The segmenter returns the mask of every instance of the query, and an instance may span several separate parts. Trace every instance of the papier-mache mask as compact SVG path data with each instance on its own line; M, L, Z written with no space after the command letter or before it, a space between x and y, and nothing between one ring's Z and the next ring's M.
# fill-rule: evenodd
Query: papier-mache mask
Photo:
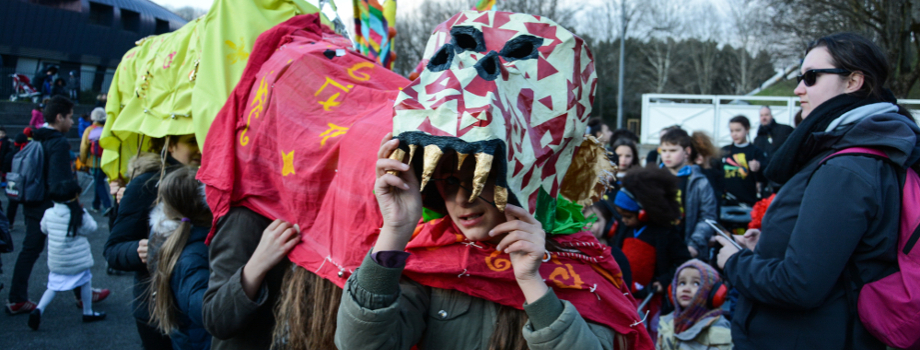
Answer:
M495 205L502 211L508 202L520 206L537 217L546 226L555 214L558 198L581 204L590 204L604 187L599 176L612 170L604 149L595 139L584 135L594 96L596 77L591 52L581 39L548 18L518 13L462 11L437 27L428 42L422 63L425 67L417 79L401 90L395 104L394 134L400 141L400 148L390 158L405 160L406 153L412 159L416 153L422 153L421 185L424 190L443 153L456 152L459 162L476 161L471 200L480 194L491 171L495 173Z

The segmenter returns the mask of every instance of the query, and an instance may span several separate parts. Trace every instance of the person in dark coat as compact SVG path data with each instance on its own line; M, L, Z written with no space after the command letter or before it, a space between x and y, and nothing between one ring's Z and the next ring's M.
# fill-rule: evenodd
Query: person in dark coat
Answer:
M51 89L51 93L52 97L59 96L65 97L69 94L66 89L66 82L63 78L59 78L55 80L53 85Z
M762 106L760 110L760 124L753 145L767 154L767 161L779 149L794 130L793 127L776 122L773 117L772 112L769 106Z
M720 237L715 238L723 245L717 259L728 281L741 294L732 323L732 337L738 349L885 349L884 345L866 331L847 295L858 297L858 288L848 277L855 274L866 283L878 280L898 270L896 256L901 202L898 175L907 166L916 165L920 155L920 129L907 110L897 105L894 96L883 87L888 77L889 67L884 51L867 39L854 34L836 34L816 40L809 46L802 68L802 79L795 90L802 102L803 122L776 153L764 173L771 180L784 183L762 221L762 233L749 231L740 241L746 248L740 251ZM827 156L849 147L866 147L885 152L888 159L858 154L840 155L824 161Z
M44 110L44 118L48 123L48 127L38 129L33 132L33 140L41 142L44 155L44 162L43 166L45 191L46 195L44 201L23 203L26 226L26 236L23 242L14 270L7 307L7 311L12 314L29 313L38 305L28 299L28 281L35 262L44 248L46 237L41 231L40 223L45 210L52 207L52 203L48 195L50 188L56 184L76 178L71 166L71 156L70 145L64 135L70 130L74 123L73 118L73 103L65 97L59 96L50 100ZM108 290L94 290L94 301L102 301L100 295L108 295ZM78 297L79 292L75 291Z
M777 123L774 119L770 107L766 106L762 106L760 110L760 126L757 131L753 144L756 148L765 154L764 160L762 165L767 165L775 152L779 149L794 130L791 126ZM762 188L761 193L761 198L766 198L780 189L780 184L769 180ZM801 111L796 116L800 117Z
M151 316L151 323L164 333L169 334L174 349L191 350L208 350L211 346L211 336L203 327L203 296L208 287L209 273L208 247L204 244L213 218L203 196L203 189L195 178L196 170L190 167L180 167L163 178L159 187L158 204L150 214L151 231L150 238L150 258L147 263L151 276L150 291L147 295Z
M139 334L145 349L171 349L170 339L148 324L149 318L148 306L144 294L148 287L149 274L146 263L148 252L149 215L157 196L157 188L162 172L167 174L181 165L199 165L201 157L194 135L185 135L180 137L172 136L165 146L161 138L152 142L152 152L139 155L129 163L128 175L133 177L119 203L116 220L110 230L110 235L104 247L104 255L110 268L125 271L135 271L135 277L133 310ZM158 154L161 147L167 147L166 169L161 172L162 161Z
M277 222L273 225L271 220L245 207L230 207L227 214L218 220L215 234L209 244L209 253L211 272L208 289L204 296L203 314L205 327L214 337L212 341L212 350L265 349L272 347L272 332L275 325L273 310L281 295L282 283L286 271L291 270L292 265L285 252L278 262L269 266L260 266L271 262L261 256L255 255L263 240L263 236L271 234L271 226L280 226ZM252 274L248 273L245 268L254 268L260 270ZM289 223L280 227L292 227ZM260 249L264 255L268 249ZM247 286L252 286L254 290L248 290Z

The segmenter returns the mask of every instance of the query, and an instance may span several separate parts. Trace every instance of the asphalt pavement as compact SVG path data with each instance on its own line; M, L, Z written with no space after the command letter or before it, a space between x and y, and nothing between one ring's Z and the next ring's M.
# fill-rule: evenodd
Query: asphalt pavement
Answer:
M76 307L74 294L70 292L59 292L44 312L39 330L34 332L27 326L28 314L10 315L4 312L0 316L0 349L77 349L96 350L119 349L142 349L131 308L133 280L133 273L124 273L120 275L110 275L106 273L106 264L103 254L104 245L109 235L108 219L100 213L92 213L98 225L97 232L88 236L95 263L91 270L93 275L92 286L96 288L109 288L112 294L106 299L94 304L94 310L107 312L107 319L92 323L82 323L82 311ZM15 247L14 252L0 255L3 270L0 280L4 287L0 294L4 307L7 300L14 267L25 233L24 221L21 206L11 231ZM31 300L37 303L44 292L48 279L47 246L35 264L29 282L29 295ZM81 200L85 208L90 208L93 197L92 191L86 191ZM5 195L0 194L4 216L8 205Z

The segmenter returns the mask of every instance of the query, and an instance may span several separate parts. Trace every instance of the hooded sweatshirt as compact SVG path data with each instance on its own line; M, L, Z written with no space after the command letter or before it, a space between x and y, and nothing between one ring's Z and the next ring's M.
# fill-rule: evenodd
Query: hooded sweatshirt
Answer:
M885 349L884 345L868 333L848 303L844 290L857 288L843 277L851 263L863 281L874 281L895 272L900 205L899 171L920 159L920 129L913 120L895 113L894 104L880 103L848 111L828 128L811 134L818 152L780 190L763 218L761 238L754 251L743 250L729 259L724 268L726 279L741 294L732 323L732 334L736 347L747 349L844 349L848 342L855 349ZM852 147L866 147L884 151L891 161L855 154L833 157L819 167L822 159L836 151ZM853 335L847 335L848 326L853 327Z

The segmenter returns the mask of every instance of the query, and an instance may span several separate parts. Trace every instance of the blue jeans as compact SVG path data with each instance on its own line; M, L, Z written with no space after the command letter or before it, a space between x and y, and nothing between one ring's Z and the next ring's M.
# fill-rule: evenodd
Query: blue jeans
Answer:
M106 175L101 169L97 168L92 169L94 180L95 194L95 198L92 204L93 209L99 210L100 209L105 210L112 206L112 200L106 180Z

